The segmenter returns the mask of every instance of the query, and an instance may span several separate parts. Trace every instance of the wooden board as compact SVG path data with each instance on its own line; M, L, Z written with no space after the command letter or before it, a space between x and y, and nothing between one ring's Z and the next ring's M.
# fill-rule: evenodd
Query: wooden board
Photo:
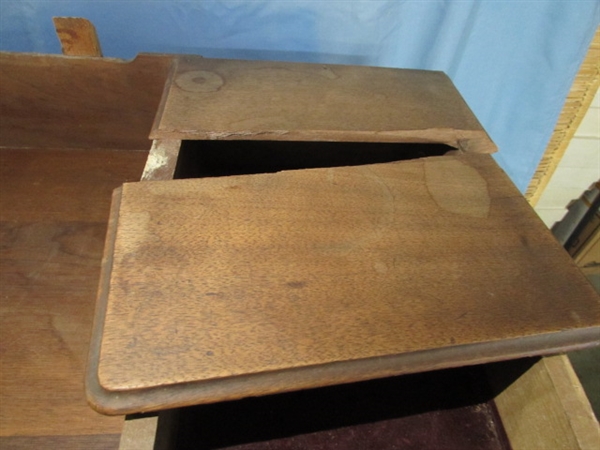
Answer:
M600 336L600 302L597 294L489 155L454 155L386 164L281 172L273 174L130 184L115 194L111 224L114 233L108 238L88 383L89 400L104 413L122 413L213 401L510 358L561 351L597 343Z
M122 419L102 417L90 409L86 402L83 381L93 317L104 240L112 190L125 181L138 180L148 152L103 150L11 149L2 148L0 152L0 288L0 449L22 448L101 449L118 448Z
M53 20L57 35L61 44L62 54L69 56L79 56L102 57L102 53L101 48L94 25L88 19L73 17L53 17Z
M501 387L495 401L513 450L528 450L534 448L571 449L594 450L600 448L600 428L576 374L564 354L541 359L525 372L514 382L511 378L511 366L517 367L522 361L511 361L499 366L495 365L487 366L488 377L493 388Z
M0 147L120 149L149 150L151 143L148 137L173 57L166 55L140 55L130 62L115 59L67 57L56 55L19 54L0 52L0 115Z
M152 139L232 139L402 142L428 142L448 144L467 151L482 152L493 152L496 148L447 76L441 72L353 66L208 59L191 56L179 56L173 71L151 134Z

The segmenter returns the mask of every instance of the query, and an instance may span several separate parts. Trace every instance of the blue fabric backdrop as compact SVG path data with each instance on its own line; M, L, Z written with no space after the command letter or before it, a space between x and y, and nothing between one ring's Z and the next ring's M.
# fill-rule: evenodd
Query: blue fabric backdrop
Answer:
M0 50L9 51L59 53L60 49L51 20L51 16L80 16L92 20L97 29L105 56L131 58L140 52L196 53L209 57L244 58L374 65L378 66L443 70L449 75L500 149L496 159L520 189L525 190L549 140L565 98L600 20L600 1L575 0L501 1L450 0L442 1L250 1L73 1L0 0Z

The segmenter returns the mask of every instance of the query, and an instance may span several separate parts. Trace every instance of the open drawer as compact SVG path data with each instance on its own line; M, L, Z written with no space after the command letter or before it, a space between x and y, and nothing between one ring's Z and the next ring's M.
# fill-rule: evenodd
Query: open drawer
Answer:
M557 353L599 343L600 306L597 294L488 154L495 147L443 74L383 69L209 60L181 57L174 66L152 134L156 140L145 171L146 180L188 179L126 185L115 193L88 372L88 396L96 409L111 414L136 413L352 383L392 376L474 365L491 389L477 402L496 405L512 446L519 449L520 427L529 420L519 407L538 403L519 390L543 389L549 411L556 402L557 379L574 379L561 357L480 366L490 362ZM588 408L582 420L585 437L561 414L555 421L537 416L562 438L581 446L598 437Z
M280 439L281 448L292 445L315 445L328 439L348 439L348 432L359 446L375 432L362 426L366 418L389 427L380 431L379 437L391 444L394 439L420 439L412 443L418 448L472 448L508 448L508 441L513 449L546 448L595 448L600 438L598 426L586 398L566 357L554 356L537 359L522 359L478 366L466 371L462 369L431 372L408 377L407 381L384 381L382 385L349 384L342 393L353 399L353 404L328 411L338 415L336 420L315 419L307 424L306 417L320 397L330 404L341 399L335 389L328 395L328 388L306 391L305 397L269 396L253 400L170 410L151 416L132 416L127 419L122 440L122 448L140 449L145 441L150 449L157 442L167 448L201 448L202 442L207 446L219 444L241 445L267 439L271 448L277 448L274 439ZM178 147L170 143L156 143L151 153L145 176L148 180L173 177ZM271 411L266 416L271 418L274 413L283 414L281 402L287 402L298 415L277 421L278 426L287 424L288 428L277 429L272 421L253 418L249 423L262 429L251 433L239 424L247 424L249 411ZM362 396L366 392L372 395L374 389L385 392L369 402ZM158 175L153 160L165 160L162 175ZM193 163L183 157L179 162L188 167L186 173L191 174ZM366 408L368 412L358 418L353 414ZM383 401L380 408L374 406L372 401ZM476 430L472 427L482 427L485 422L490 428ZM296 420L295 425L290 428L289 420ZM304 422L296 419L303 414ZM297 441L290 441L295 434Z

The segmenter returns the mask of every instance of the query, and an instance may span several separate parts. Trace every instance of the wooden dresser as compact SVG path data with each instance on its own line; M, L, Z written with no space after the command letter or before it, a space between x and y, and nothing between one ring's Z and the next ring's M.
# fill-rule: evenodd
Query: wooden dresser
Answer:
M93 407L107 414L128 414L120 448L363 448L402 445L406 448L595 448L600 438L597 424L565 356L545 356L598 344L600 317L599 297L489 154L496 148L444 73L344 66L217 60L185 56L165 56L170 71L150 136L154 140L141 182L126 184L114 191L86 379L87 396ZM105 61L101 71L152 60L144 55L133 62ZM63 64L87 64L88 59L73 58ZM14 117L13 129L28 119ZM126 126L117 120L110 130ZM15 54L2 63L19 61Z
M365 67L222 60L176 56L151 135L154 140L143 182L125 185L114 193L88 376L88 393L91 403L103 413L124 414L218 402L283 393L395 376L557 353L599 344L600 305L598 295L491 157L496 148L446 76L442 73ZM504 395L508 363L492 365L490 394ZM532 365L546 367L547 360Z

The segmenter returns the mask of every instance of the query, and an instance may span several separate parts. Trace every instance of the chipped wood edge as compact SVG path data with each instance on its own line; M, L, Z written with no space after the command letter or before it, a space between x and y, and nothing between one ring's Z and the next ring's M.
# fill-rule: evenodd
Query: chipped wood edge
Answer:
M543 357L509 386L496 396L494 400L512 448L516 450L538 448L594 450L600 448L600 428L584 391L566 355ZM498 381L503 376L491 367L488 370L488 377L492 386L498 385Z
M533 208L536 205L560 162L570 142L592 102L595 95L600 85L600 28L598 28L589 48L588 52L581 66L568 95L550 141L525 194L526 198Z
M102 53L99 40L94 26L88 19L73 17L53 17L54 26L60 42L63 54L67 56L75 56L102 57Z
M159 139L153 141L145 166L141 179L141 181L171 180L173 178L182 141L174 139Z
M419 130L373 131L347 130L343 131L335 130L265 130L257 131L251 130L223 131L189 130L184 131L157 129L157 123L161 121L158 113L154 128L150 134L150 139L209 140L258 140L281 141L313 141L336 142L408 143L444 144L467 152L489 154L496 152L497 148L484 130L472 130L433 128Z

